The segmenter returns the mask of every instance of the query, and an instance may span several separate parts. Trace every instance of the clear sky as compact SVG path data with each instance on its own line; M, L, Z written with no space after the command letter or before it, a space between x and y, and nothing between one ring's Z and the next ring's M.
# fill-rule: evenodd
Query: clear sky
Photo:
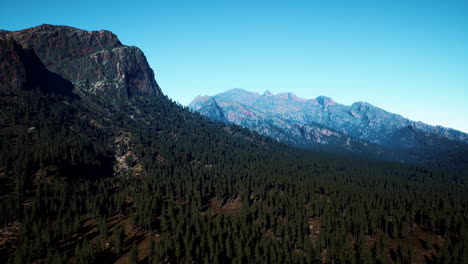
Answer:
M364 101L417 121L446 126L468 132L468 0L384 1L334 0L312 1L257 1L253 0L215 1L194 0L190 1L169 0L127 1L42 1L6 0L0 6L0 29L17 30L45 23L78 27L88 30L108 29L117 34L122 43L139 47L144 51L164 93L185 106L197 95L212 95L233 88L241 88L262 93L267 89L274 93L290 91L301 97L310 98L326 95L341 103L350 104L356 101Z

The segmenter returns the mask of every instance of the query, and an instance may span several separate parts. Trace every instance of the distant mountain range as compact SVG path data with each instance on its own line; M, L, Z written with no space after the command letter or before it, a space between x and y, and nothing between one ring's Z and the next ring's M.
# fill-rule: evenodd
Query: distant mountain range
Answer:
M325 96L320 96L315 99L303 99L292 93L281 93L275 95L268 91L262 94L251 92L241 89L234 89L212 96L198 96L190 103L189 108L213 120L237 124L291 145L324 151L349 153L356 155L434 166L453 167L468 163L468 134L453 129L440 126L433 126L420 122L412 121L397 114L391 113L365 102L356 102L349 106L338 103Z

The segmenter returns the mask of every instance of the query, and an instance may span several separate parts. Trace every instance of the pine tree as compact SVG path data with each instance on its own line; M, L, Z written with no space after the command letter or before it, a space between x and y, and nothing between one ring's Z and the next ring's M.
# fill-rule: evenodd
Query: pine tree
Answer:
M151 237L149 240L149 251L148 262L151 263L152 259L155 257L156 247L154 240Z
M432 234L428 233L424 242L424 246L426 250L431 250L433 246L433 241Z
M93 249L86 238L82 241L81 248L78 244L75 251L76 251L76 253L77 263L80 264L93 263L94 259L94 251Z
M115 226L113 230L114 251L116 254L120 254L122 250L123 240L124 239L122 229Z
M129 263L132 264L137 264L138 262L138 249L135 241L134 241L131 248L129 255Z
M98 222L98 229L101 236L101 240L104 244L107 239L107 223L105 218L100 218Z

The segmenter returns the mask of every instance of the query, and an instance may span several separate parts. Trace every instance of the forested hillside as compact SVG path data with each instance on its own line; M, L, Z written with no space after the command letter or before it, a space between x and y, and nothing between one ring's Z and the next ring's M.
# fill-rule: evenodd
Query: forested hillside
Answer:
M101 97L79 99L53 93L30 90L2 96L2 141L1 164L2 196L0 209L2 232L1 250L2 262L27 263L39 260L49 263L73 262L78 263L150 262L159 263L318 263L413 263L464 263L467 259L466 176L396 164L339 158L289 148L241 128L208 121L163 98L135 98L106 103Z
M98 81L70 70L75 79L63 79L43 63L41 56L11 40L0 41L4 48L0 54L2 71L0 77L0 263L468 263L467 175L462 172L438 170L400 164L336 156L292 148L238 126L210 121L173 102L161 94L156 82L147 80L153 73L149 71L134 83L126 79L110 80L107 86ZM136 69L134 61L144 60L132 47L129 57L136 56L127 66L129 71ZM111 36L107 33L81 33L69 28L63 32L85 36ZM118 46L97 53L122 52L127 48ZM114 69L105 72L107 66L97 69L104 75L114 76ZM152 83L155 89L141 90L140 83ZM82 85L87 82L93 83L95 89L88 90ZM77 56L95 56L92 48L91 53ZM78 61L90 62L85 58L79 57Z

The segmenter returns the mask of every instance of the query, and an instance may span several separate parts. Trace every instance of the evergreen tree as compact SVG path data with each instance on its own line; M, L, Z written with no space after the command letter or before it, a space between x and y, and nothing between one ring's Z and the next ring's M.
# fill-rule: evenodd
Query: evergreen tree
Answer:
M129 263L132 264L137 264L138 262L138 249L135 241L134 241L131 248L129 255Z

